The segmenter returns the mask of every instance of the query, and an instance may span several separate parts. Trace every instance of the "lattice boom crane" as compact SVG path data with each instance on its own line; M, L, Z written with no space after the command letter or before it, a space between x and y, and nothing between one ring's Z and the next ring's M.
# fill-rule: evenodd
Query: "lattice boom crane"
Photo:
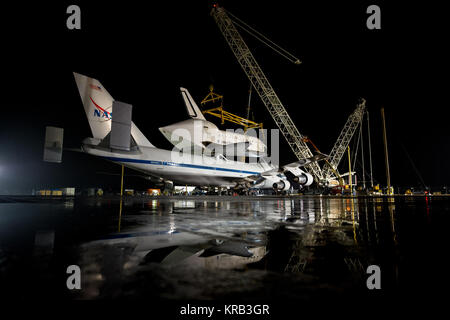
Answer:
M361 99L354 112L350 115L337 140L329 156L328 161L324 168L323 173L323 177L327 180L333 177L337 178L333 171L337 172L337 168L355 132L361 123L366 109L365 100Z
M215 5L211 12L211 14L230 47L236 58L266 107L283 135L298 159L305 159L313 156L303 137L298 130L260 67L232 21L225 10L219 6ZM312 162L304 168L319 182L323 180L323 176L322 171L317 162Z

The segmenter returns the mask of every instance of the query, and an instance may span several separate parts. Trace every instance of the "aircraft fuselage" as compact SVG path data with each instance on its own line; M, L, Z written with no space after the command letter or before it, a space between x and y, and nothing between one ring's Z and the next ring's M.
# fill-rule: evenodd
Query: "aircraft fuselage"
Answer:
M211 185L209 186L231 187L236 186L236 180L244 178L248 176L258 175L263 172L273 169L274 167L266 163L248 163L216 158L202 155L184 155L182 161L177 161L174 151L156 148L139 146L139 151L133 152L123 152L117 151L113 152L108 149L86 144L83 144L83 151L87 153L141 172L152 176L170 180L178 184L186 184L198 186Z

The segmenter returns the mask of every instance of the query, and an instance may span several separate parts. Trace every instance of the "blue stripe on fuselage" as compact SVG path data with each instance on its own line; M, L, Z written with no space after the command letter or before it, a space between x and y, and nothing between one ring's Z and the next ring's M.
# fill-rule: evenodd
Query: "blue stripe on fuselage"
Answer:
M150 160L134 159L114 157L109 157L105 156L101 158L103 158L112 161L124 162L139 163L155 165L173 166L190 168L210 170L217 170L222 171L242 173L254 175L252 174L259 174L259 172L253 172L241 170L232 169L216 167L212 167L192 164L179 163Z

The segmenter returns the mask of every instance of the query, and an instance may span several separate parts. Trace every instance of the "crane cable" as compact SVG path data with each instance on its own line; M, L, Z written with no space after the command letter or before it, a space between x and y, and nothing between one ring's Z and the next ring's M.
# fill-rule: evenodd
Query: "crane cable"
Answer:
M238 18L228 11L226 10L227 14L233 18L232 20L234 24L242 29L254 37L258 40L263 43L276 52L291 62L298 65L302 63L300 60L292 54L278 45L244 22Z
M352 167L355 171L356 173L356 161L358 153L359 146L360 142L360 137L362 136L358 135L357 141L356 144L356 148L354 148L355 152L354 150L352 157L353 155L353 162ZM359 125L361 125L360 123Z
M399 141L398 141L403 149L407 157L410 162L410 163L416 174L425 189L427 187L419 171L415 165L404 144Z

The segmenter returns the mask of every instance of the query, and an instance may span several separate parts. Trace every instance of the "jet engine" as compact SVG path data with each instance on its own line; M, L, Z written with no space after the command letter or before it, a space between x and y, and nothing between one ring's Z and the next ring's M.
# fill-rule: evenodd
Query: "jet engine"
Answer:
M291 171L287 170L284 173L289 182L291 183L294 188L295 189L299 189L303 187L310 186L314 181L313 176L310 174L301 170L295 174Z
M273 183L273 188L277 190L278 191L288 191L291 185L291 183L287 180L282 179L282 180L278 181L280 182Z
M274 177L267 177L263 178L255 183L254 187L262 189L275 189L278 191L286 191L290 189L291 184L288 180L281 178L277 176L272 176Z
M270 176L261 176L253 183L253 187L263 189L274 189L278 191L288 191L292 187L295 189L302 189L303 187L310 186L314 181L313 176L310 174L298 168L289 168L289 170L286 170L281 174Z
M291 184L287 180L277 176L269 176L267 177L261 177L256 181L254 183L253 187L261 189L275 189L280 191L284 191L289 189Z

